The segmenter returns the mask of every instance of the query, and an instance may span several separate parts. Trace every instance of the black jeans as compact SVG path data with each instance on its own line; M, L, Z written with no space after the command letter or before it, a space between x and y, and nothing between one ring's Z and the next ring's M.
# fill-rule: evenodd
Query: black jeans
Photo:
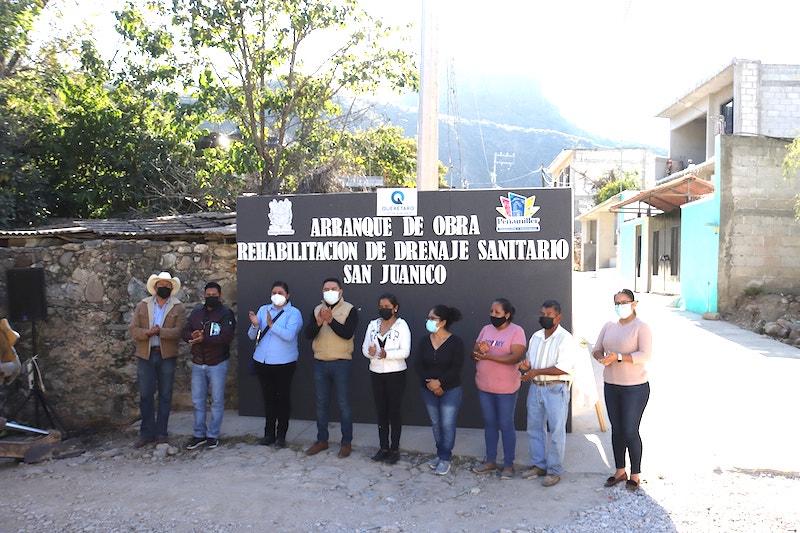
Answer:
M639 474L641 470L642 442L639 432L639 428L643 413L649 399L650 391L649 383L630 386L624 386L605 383L604 388L604 396L612 431L612 445L616 469L625 469L625 453L627 448L631 463L631 474Z
M296 361L291 363L272 365L255 362L255 371L260 384L264 403L265 421L265 437L285 439L288 428L291 410L291 385L296 367Z
M381 449L398 451L402 428L402 401L406 384L406 370L397 372L385 373L377 373L371 372L372 389L376 408L378 422L379 444ZM391 431L391 443L390 440L390 429Z

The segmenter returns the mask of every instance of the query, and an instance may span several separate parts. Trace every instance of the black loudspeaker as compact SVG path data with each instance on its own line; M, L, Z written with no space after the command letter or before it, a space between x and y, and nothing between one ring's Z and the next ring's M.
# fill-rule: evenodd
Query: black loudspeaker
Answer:
M45 320L47 316L47 311L45 291L44 268L12 268L7 270L8 304L9 320L14 321L20 320L25 321L32 321Z

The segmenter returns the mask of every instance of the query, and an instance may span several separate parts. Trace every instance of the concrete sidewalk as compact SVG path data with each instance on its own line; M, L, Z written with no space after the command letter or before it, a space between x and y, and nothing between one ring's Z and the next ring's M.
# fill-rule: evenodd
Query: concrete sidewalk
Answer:
M654 340L653 360L650 365L651 398L642 423L644 446L643 473L644 477L690 470L738 469L800 472L800 455L795 452L800 431L794 423L794 412L800 401L800 350L721 321L705 321L698 315L671 307L677 297L637 293L639 316L651 326ZM573 291L573 328L575 336L593 343L603 324L613 318L613 293L621 287L612 269L595 273L575 273ZM607 476L613 467L609 428L601 433L594 406L573 407L573 432L568 435L565 465L568 472ZM222 438L252 436L254 441L263 434L263 418L239 416L235 411L225 411ZM403 451L432 454L435 448L430 427L404 426L401 445ZM484 452L483 430L458 428L454 454L480 459ZM356 424L354 428L354 453L370 457L377 448L377 428L372 424ZM286 441L304 448L314 442L316 432L315 421L292 420ZM170 424L172 444L181 444L192 435L192 412L172 413ZM528 439L526 432L518 432L516 462L521 467L529 464ZM602 401L602 366L593 362L597 388ZM340 437L338 423L331 426L331 443L334 448ZM528 394L524 384L520 394Z

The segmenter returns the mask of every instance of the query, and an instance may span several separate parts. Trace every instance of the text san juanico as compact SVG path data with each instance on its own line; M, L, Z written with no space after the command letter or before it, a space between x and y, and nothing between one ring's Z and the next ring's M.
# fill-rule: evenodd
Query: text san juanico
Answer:
M476 260L483 261L557 261L570 259L570 245L566 239L478 239L473 250L470 240L458 238L481 236L478 215L436 215L431 221L430 227L426 228L424 217L353 217L328 217L312 218L309 240L293 241L237 242L238 261L297 262L320 261L343 262L342 281L346 284L369 284L373 283L401 285L445 284L447 277L446 262ZM349 238L369 239L365 241L346 240ZM392 240L396 233L404 240Z

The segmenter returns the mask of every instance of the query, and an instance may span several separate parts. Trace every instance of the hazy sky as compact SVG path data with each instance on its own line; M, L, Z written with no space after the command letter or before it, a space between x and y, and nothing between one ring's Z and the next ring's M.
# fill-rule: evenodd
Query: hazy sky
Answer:
M474 2L459 0L439 0L440 65L451 57L454 68L491 74L497 72L520 72L540 80L545 97L556 105L565 117L587 131L613 139L644 142L668 147L668 120L653 117L695 87L724 68L735 58L760 60L764 63L800 63L799 28L800 2L779 0L760 0L756 2L733 2L717 0L554 0L493 0L489 2ZM368 0L368 4L387 12L387 17L399 17L413 8L421 10L421 0L402 3L403 7L393 6L394 15L383 0Z
M558 107L565 117L589 133L626 142L643 142L668 147L668 121L653 117L707 78L719 72L735 58L760 60L764 63L800 63L800 46L797 38L800 2L781 0L760 0L756 2L733 2L718 0L558 0L493 0L485 3L466 0L426 0L429 6L438 5L440 67L451 64L456 72L478 72L487 76L501 72L514 72L539 79L545 97ZM362 6L394 25L412 21L418 30L410 32L418 45L422 0L392 2L385 0L361 0ZM95 15L98 28L113 32L108 12L123 0L77 0L82 6L72 14ZM439 83L447 83L443 73Z

